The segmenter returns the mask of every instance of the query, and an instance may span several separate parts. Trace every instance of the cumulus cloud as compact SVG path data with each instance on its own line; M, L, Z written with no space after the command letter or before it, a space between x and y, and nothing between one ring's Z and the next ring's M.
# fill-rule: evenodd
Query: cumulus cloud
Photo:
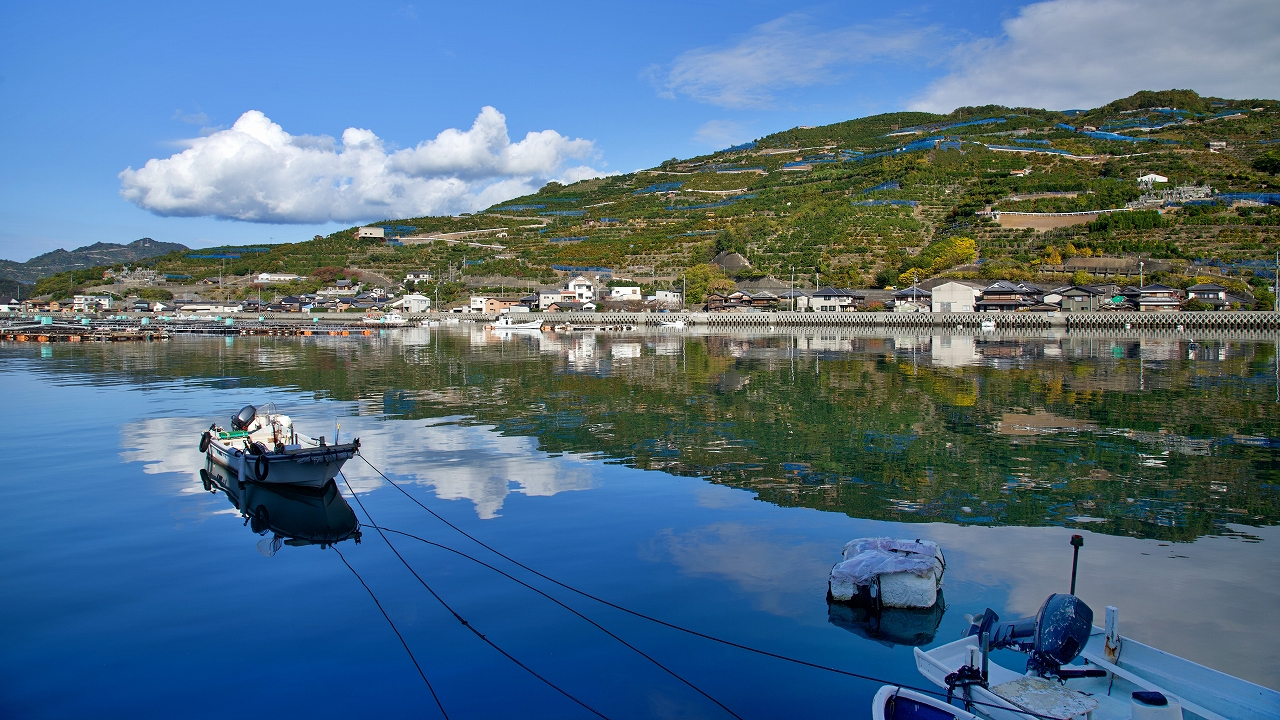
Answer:
M953 71L931 85L912 105L916 109L947 112L959 106L989 103L1059 109L1094 107L1144 89L1191 88L1203 94L1240 98L1273 97L1280 82L1280 4L1270 0L1222 0L1208 4L1199 0L1170 0L1157 6L1138 0L1050 0L1025 6L1017 16L1003 23L1003 34L957 48L953 55Z
M756 27L738 42L727 46L698 48L681 54L668 67L651 67L648 73L663 97L673 98L682 95L698 101L731 108L766 107L773 104L775 92L781 89L835 83L847 79L860 63L918 53L928 30L897 32L866 26L852 26L827 30L817 29L804 15L788 15Z
M123 198L161 216L207 216L251 222L290 223L358 222L381 218L432 215L475 210L512 197L533 192L550 178L570 182L604 174L585 165L564 169L566 161L590 156L596 152L592 141L566 138L553 130L529 133L520 142L510 142L504 115L491 107L484 107L469 130L448 129L412 148L389 152L380 138L368 129L347 128L340 141L328 136L291 135L256 109L244 113L231 128L188 141L186 149L165 159L152 159L139 169L128 168L119 174Z

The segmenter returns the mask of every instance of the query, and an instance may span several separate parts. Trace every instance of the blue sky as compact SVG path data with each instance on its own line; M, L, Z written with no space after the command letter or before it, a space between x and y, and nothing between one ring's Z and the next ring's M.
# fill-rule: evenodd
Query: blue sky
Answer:
M758 0L732 3L425 3L11 4L0 15L0 169L0 258L23 260L57 247L152 238L198 246L294 240L385 217L463 212L527 191L547 181L631 170L715 149L795 125L820 124L903 108L942 110L988 102L1061 108L1091 106L1143 89L1182 87L1230 97L1280 97L1280 4L1270 0L1168 0L1155 20L1139 0L1047 0L1043 2L859 3L799 4Z

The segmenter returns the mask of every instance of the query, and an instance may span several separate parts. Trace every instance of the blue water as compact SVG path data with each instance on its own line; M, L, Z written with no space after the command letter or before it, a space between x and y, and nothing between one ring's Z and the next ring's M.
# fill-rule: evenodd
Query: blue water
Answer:
M232 342L173 341L164 345L96 348L9 346L3 350L0 383L9 410L7 467L0 488L7 514L3 538L0 643L0 716L17 718L112 717L433 717L435 704L392 629L333 548L283 546L272 557L224 493L203 488L197 433L249 402L274 401L307 432L361 437L367 456L429 507L478 538L555 578L639 611L738 642L907 684L921 684L908 646L851 632L829 621L825 576L847 540L868 534L934 538L947 549L946 610L934 643L958 638L967 611L1032 612L1047 593L1066 589L1070 528L903 524L758 501L753 491L623 465L591 453L547 453L536 439L455 418L398 419L382 401L338 400L296 386L204 377L172 380L157 370L192 356L252 357L262 366L286 373L297 360L269 345ZM1086 532L1080 594L1096 608L1117 603L1132 632L1233 672L1252 666L1255 679L1276 685L1275 668L1258 670L1276 630L1240 627L1240 615L1278 609L1272 527L1178 544ZM488 570L443 551L395 536L391 541L438 594L503 649L610 718L728 717L706 699L574 616ZM755 656L646 623L561 590L489 554L415 506L358 460L348 463L346 476L378 523L471 553L551 593L633 643L746 718L831 714L864 717L877 685ZM351 500L363 526L361 539L336 546L370 586L411 649L451 717L591 717L478 640L418 585ZM354 340L307 369L322 373L353 361ZM124 371L77 364L77 354L118 353ZM1230 653L1208 647L1207 636L1224 633L1235 642ZM1185 626L1180 602L1194 602L1198 629ZM1173 597L1152 597L1152 578L1165 579Z

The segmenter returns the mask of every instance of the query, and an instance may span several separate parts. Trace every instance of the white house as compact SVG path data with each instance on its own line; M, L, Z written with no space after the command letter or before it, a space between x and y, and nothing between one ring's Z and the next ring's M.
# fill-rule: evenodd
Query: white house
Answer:
M76 295L73 298L73 309L77 312L91 312L101 310L110 310L112 306L112 298L109 296L98 296Z
M367 226L365 227L359 227L356 232L356 238L359 239L385 239L385 233L384 228L376 226Z
M431 310L431 302L430 298L419 294L413 293L404 296L390 305L394 308L401 308L405 312L410 314L427 312Z
M302 279L299 275L288 273L273 273L265 272L257 275L257 282L265 283L286 282L296 281Z
M853 308L861 297L849 290L828 287L814 292L810 305L818 312L826 311L836 312Z
M589 302L595 300L595 288L594 283L583 276L577 276L567 282L560 288L539 291L539 310L547 310L553 303L574 302Z
M637 286L618 286L610 288L609 300L618 301L629 301L633 300L638 301L642 300L641 288Z
M968 284L952 281L932 288L932 311L936 313L941 312L974 312L977 299L980 295L981 289Z
M406 274L405 281L409 282L430 281L433 277L431 273L427 271L413 271Z
M673 291L661 290L657 290L654 295L650 298L666 308L677 308L683 306L683 300L682 293Z
M490 298L486 296L470 296L470 312L480 313L484 313L486 303Z

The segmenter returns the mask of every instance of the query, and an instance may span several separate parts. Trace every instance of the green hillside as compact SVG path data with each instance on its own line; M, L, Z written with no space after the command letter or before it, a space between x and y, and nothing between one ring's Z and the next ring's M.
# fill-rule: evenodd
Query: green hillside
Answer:
M375 224L416 228L416 234L495 230L467 240L501 248L442 243L391 245L375 240L356 241L353 230L227 259L188 257L218 250L170 254L149 262L160 272L198 278L227 274L287 271L311 276L317 268L350 269L395 281L411 270L428 270L445 282L418 288L460 298L466 281L499 287L552 281L570 268L603 268L653 287L678 287L685 271L727 249L742 253L753 265L738 278L768 275L810 287L817 272L821 284L855 287L896 285L916 276L1068 280L1046 269L1074 256L1142 256L1172 260L1176 270L1158 279L1186 286L1207 269L1191 265L1196 260L1235 264L1231 285L1265 299L1266 270L1238 263L1273 258L1280 241L1280 208L1265 204L1193 204L1042 232L1000 226L982 211L1063 212L1118 208L1143 196L1137 177L1154 172L1170 179L1155 189L1206 183L1217 193L1280 193L1280 104L1273 100L1227 100L1174 90L1142 93L1091 110L1063 112L994 106L961 108L948 115L896 112L819 127L789 129L710 155L668 161L650 170L564 185L554 184L471 215L391 219ZM309 290L315 281L285 288L292 291ZM1211 153L1210 141L1226 141L1226 147Z

